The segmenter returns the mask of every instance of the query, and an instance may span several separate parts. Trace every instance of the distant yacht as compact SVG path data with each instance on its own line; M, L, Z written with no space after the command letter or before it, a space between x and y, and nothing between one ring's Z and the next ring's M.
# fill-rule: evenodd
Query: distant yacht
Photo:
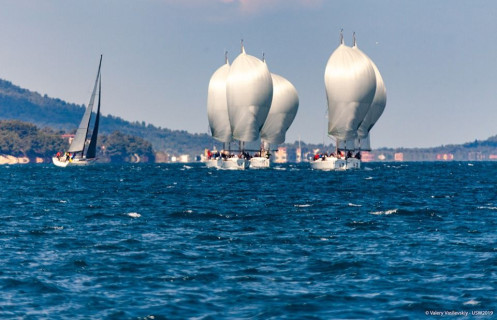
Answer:
M279 75L271 73L273 88L273 94L271 106L268 115L260 132L261 144L261 149L255 156L250 159L250 168L270 168L270 146L284 143L286 133L296 116L299 104L299 100L297 91L291 82Z
M331 55L326 66L324 78L328 104L328 134L335 139L336 148L334 153L316 154L311 162L311 168L321 170L334 170L359 169L361 165L360 152L369 148L369 131L382 113L386 103L386 91L379 72L370 58L357 48L354 33L354 48L349 47L344 44L342 31L340 37L340 45Z
M68 150L63 154L58 153L57 156L52 158L53 164L60 167L90 165L96 158L96 148L99 124L101 97L101 69L102 55L101 55L96 79L91 97L80 124L77 130L74 138ZM93 132L87 149L85 154L85 149L94 102L97 90L98 85L98 104Z
M211 153L210 149L206 151L207 158L206 167L216 167L221 169L242 170L249 168L249 155L245 148L245 143L259 140L259 133L268 115L273 95L273 87L271 75L265 63L259 59L246 53L242 41L241 52L230 66L226 57L224 65L214 72L209 83L207 107L209 123L212 135L215 139L224 143L223 151ZM238 141L239 149L237 154L231 153L230 141ZM229 146L226 151L226 142Z
M245 169L249 167L249 155L245 149L245 143L255 141L259 139L259 134L267 118L271 105L273 94L273 84L270 72L265 62L253 56L246 54L245 49L242 42L241 52L233 62L228 75L226 89L229 118L234 140L239 141L239 153L238 157L231 157L222 163L226 168L235 169Z

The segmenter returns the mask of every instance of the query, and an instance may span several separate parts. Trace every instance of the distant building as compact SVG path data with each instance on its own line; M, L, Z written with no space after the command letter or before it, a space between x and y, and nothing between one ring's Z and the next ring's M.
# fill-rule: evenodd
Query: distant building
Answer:
M362 151L361 154L361 161L364 162L369 162L374 161L374 155L371 153L366 151Z
M300 163L302 160L302 153L301 148L296 148L296 163Z
M61 138L67 140L69 144L71 144L73 140L75 135L73 134L63 134L62 133Z
M274 162L277 163L286 163L287 161L287 151L286 147L279 147L275 154L274 153L275 158Z
M449 161L454 160L454 155L452 154L437 154L436 157L437 160L444 161Z
M401 162L404 161L404 154L402 153L395 153L394 156L394 160L397 161Z
M484 155L480 152L469 152L468 155L468 160L471 161L479 161L484 160Z
M169 155L164 152L156 152L155 157L155 162L158 163L165 163L169 162Z
M190 159L189 155L185 154L181 155L180 155L178 159L179 162L184 163L188 163L189 161L189 157Z

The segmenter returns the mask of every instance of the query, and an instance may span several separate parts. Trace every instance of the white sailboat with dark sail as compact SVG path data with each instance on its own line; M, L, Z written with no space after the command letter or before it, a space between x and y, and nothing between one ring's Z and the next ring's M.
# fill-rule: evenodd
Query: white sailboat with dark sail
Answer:
M96 159L96 148L99 125L101 98L101 69L102 57L101 55L98 68L97 75L90 100L74 137L68 150L62 155L58 154L58 156L52 158L53 164L60 167L75 166L82 166L92 164ZM98 88L98 101L96 115L93 130L90 141L86 149L88 133L92 116L94 103Z

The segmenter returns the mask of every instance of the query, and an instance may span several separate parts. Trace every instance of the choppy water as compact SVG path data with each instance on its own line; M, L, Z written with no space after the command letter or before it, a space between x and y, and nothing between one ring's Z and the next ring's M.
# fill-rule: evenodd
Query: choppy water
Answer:
M425 313L451 311L461 312L490 311L494 314L478 318L495 318L497 287L497 163L408 163L404 164L365 164L361 171L323 172L310 170L307 165L277 165L274 169L242 172L209 170L199 164L100 166L84 168L60 168L40 165L0 166L0 318L43 319L319 319L431 318Z

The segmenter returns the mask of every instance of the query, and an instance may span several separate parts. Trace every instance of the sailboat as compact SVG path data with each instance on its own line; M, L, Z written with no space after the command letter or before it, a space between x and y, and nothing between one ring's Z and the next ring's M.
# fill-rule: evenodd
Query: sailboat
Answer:
M250 168L270 168L270 146L284 143L286 133L296 116L299 104L299 100L297 91L291 82L279 75L271 73L273 85L273 96L271 106L268 115L260 132L261 142L261 149L258 155L250 158Z
M269 112L273 95L273 85L271 75L265 62L253 56L246 54L245 49L242 42L241 52L231 65L226 82L226 92L228 112L233 139L239 141L239 155L235 156L230 156L223 160L221 167L224 169L247 169L249 165L248 155L245 151L244 146L245 142L256 141L259 137L259 133L264 124Z
M82 166L92 164L96 159L96 147L99 125L101 98L101 72L102 55L101 55L96 78L91 97L88 105L83 116L74 138L65 154L61 156L52 157L53 164L59 167L76 166ZM85 148L95 99L97 92L97 85L98 87L98 103L94 127L88 147L85 154Z
M221 168L222 162L222 156L226 157L226 144L231 142L232 138L232 133L229 118L226 93L226 82L230 68L227 53L225 53L225 63L214 72L209 81L207 103L207 112L210 130L213 138L223 143L224 146L220 153L216 151L213 155L210 150L207 151L205 163L207 168Z
M351 160L349 154L355 150L355 142L358 136L357 131L369 110L376 91L376 79L374 69L369 58L361 52L345 45L341 31L340 36L340 45L331 55L326 66L324 79L328 104L328 134L335 139L336 150L334 154L328 155L315 155L310 168L322 170L332 170L354 168L360 168L360 161ZM341 154L341 150L348 152L344 158Z

